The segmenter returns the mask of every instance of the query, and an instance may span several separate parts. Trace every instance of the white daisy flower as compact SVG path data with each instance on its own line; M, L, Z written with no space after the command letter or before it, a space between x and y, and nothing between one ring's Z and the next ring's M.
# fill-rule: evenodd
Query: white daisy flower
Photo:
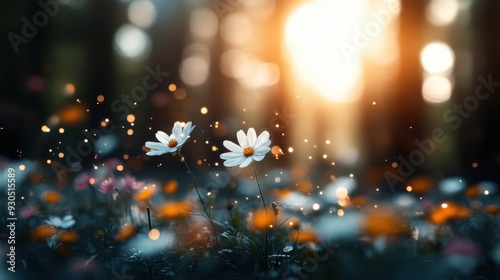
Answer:
M253 161L261 161L270 150L269 144L271 144L269 132L263 131L257 138L254 128L249 128L247 134L246 134L241 130L237 132L238 145L231 141L225 140L222 144L231 151L220 155L220 158L224 160L224 166L230 167L239 165L240 169L246 167Z
M55 216L51 216L50 215L49 220L45 220L46 223L58 228L66 229L71 227L75 224L75 220L73 219L72 215L67 215L62 218Z
M175 122L170 136L161 130L156 133L156 138L161 142L157 142L147 141L144 145L152 151L145 153L150 156L156 156L161 155L165 153L173 153L177 151L186 141L190 136L190 134L194 128L191 122L184 124L180 122Z

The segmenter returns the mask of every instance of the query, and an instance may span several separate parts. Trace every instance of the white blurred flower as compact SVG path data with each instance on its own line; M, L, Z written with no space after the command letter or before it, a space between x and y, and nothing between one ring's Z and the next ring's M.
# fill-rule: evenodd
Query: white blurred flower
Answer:
M293 249L293 247L289 245L287 246L286 246L283 248L283 252L287 253L292 251Z
M224 160L224 166L230 167L239 165L240 169L246 167L253 161L261 161L270 150L271 141L269 139L270 135L267 131L263 131L257 138L254 128L249 128L247 134L246 134L241 130L237 132L238 145L231 141L225 140L222 144L231 151L220 155L220 158Z
M147 155L152 156L156 156L161 155L165 153L173 153L180 149L182 145L186 142L195 126L192 126L192 122L189 122L184 125L180 122L175 122L170 136L161 130L156 133L156 138L161 142L157 142L147 141L144 145L152 151L147 152Z
M55 216L51 216L50 215L49 220L45 220L46 223L58 228L67 229L71 227L75 224L75 220L73 219L72 215L67 215L62 218Z

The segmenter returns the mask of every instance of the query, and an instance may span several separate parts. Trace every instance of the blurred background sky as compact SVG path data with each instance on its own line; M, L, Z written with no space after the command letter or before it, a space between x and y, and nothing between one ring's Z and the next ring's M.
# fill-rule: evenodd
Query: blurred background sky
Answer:
M262 165L289 168L295 179L310 177L319 182L354 173L364 188L388 183L384 175L388 171L401 178L425 176L437 181L452 176L464 177L471 184L487 180L498 181L500 160L499 133L500 77L500 2L485 0L189 0L146 1L41 0L37 1L4 1L0 10L3 36L0 52L0 136L2 140L0 154L9 160L32 159L50 171L55 163L74 163L77 157L69 158L71 149L93 149L86 155L79 154L83 170L98 167L110 159L118 159L127 173L159 176L165 167L183 167L166 156L155 158L146 157L143 146L159 129L170 134L174 121L192 121L197 127L182 151L196 169L223 168L219 155L226 150L222 145L224 139L236 140L236 131L254 126L258 132L270 130L273 149ZM398 170L402 163L401 157L413 163L414 171L403 174ZM442 143L418 146L434 136L443 139ZM397 188L405 188L405 182L398 181Z

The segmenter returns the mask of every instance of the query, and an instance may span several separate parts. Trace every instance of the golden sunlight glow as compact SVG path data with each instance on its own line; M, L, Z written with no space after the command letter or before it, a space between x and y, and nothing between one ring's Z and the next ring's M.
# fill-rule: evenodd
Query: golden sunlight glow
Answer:
M459 10L459 5L458 0L432 0L428 5L426 11L426 17L428 21L434 25L438 26L442 26L447 25L451 23L455 20Z
M213 10L206 8L195 9L190 15L189 22L190 32L197 38L207 39L212 38L216 35L219 26L219 22L217 16Z
M220 28L220 34L225 43L236 46L241 45L245 43L250 39L252 31L252 27L250 19L244 14L240 13L232 13L227 16L223 18Z
M134 1L130 3L127 11L128 15L128 19L134 24L143 28L147 28L151 26L154 22L156 18L157 12L155 5L150 1Z
M454 65L455 57L453 50L446 44L441 42L431 42L425 46L422 50L420 54L420 58L421 64L425 71L432 74L437 74L448 73L452 70Z
M317 0L313 2L309 2L298 7L287 19L285 30L286 55L291 58L296 76L303 82L316 89L324 97L335 102L351 102L358 99L363 89L361 59L360 55L347 55L338 47L353 40L348 36L364 22L364 18L369 7L368 1L362 0L340 1Z
M206 82L209 74L209 63L203 56L199 55L194 55L183 59L180 66L180 77L185 84L192 86L197 86L201 85Z
M446 101L450 99L453 86L451 82L448 78L440 76L432 76L425 79L422 86L422 94L425 101L429 103L441 103Z

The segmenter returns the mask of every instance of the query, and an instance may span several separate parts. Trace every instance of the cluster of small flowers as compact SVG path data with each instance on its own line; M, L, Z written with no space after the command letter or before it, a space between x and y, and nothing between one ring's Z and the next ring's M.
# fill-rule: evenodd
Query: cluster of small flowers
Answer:
M126 176L122 177L118 185L114 177L110 177L103 179L100 183L99 187L99 191L106 194L114 190L126 190L135 191L140 189L143 187L144 183L136 180L135 178L129 175L124 175ZM84 173L75 178L74 187L76 191L82 191L86 189L92 185L96 183L94 177L89 173Z
M127 175L120 179L121 184L117 184L115 179L114 177L110 177L103 180L100 185L99 191L105 194L110 192L114 190L128 190L135 191L141 189L144 184L145 183L137 181L134 177Z

